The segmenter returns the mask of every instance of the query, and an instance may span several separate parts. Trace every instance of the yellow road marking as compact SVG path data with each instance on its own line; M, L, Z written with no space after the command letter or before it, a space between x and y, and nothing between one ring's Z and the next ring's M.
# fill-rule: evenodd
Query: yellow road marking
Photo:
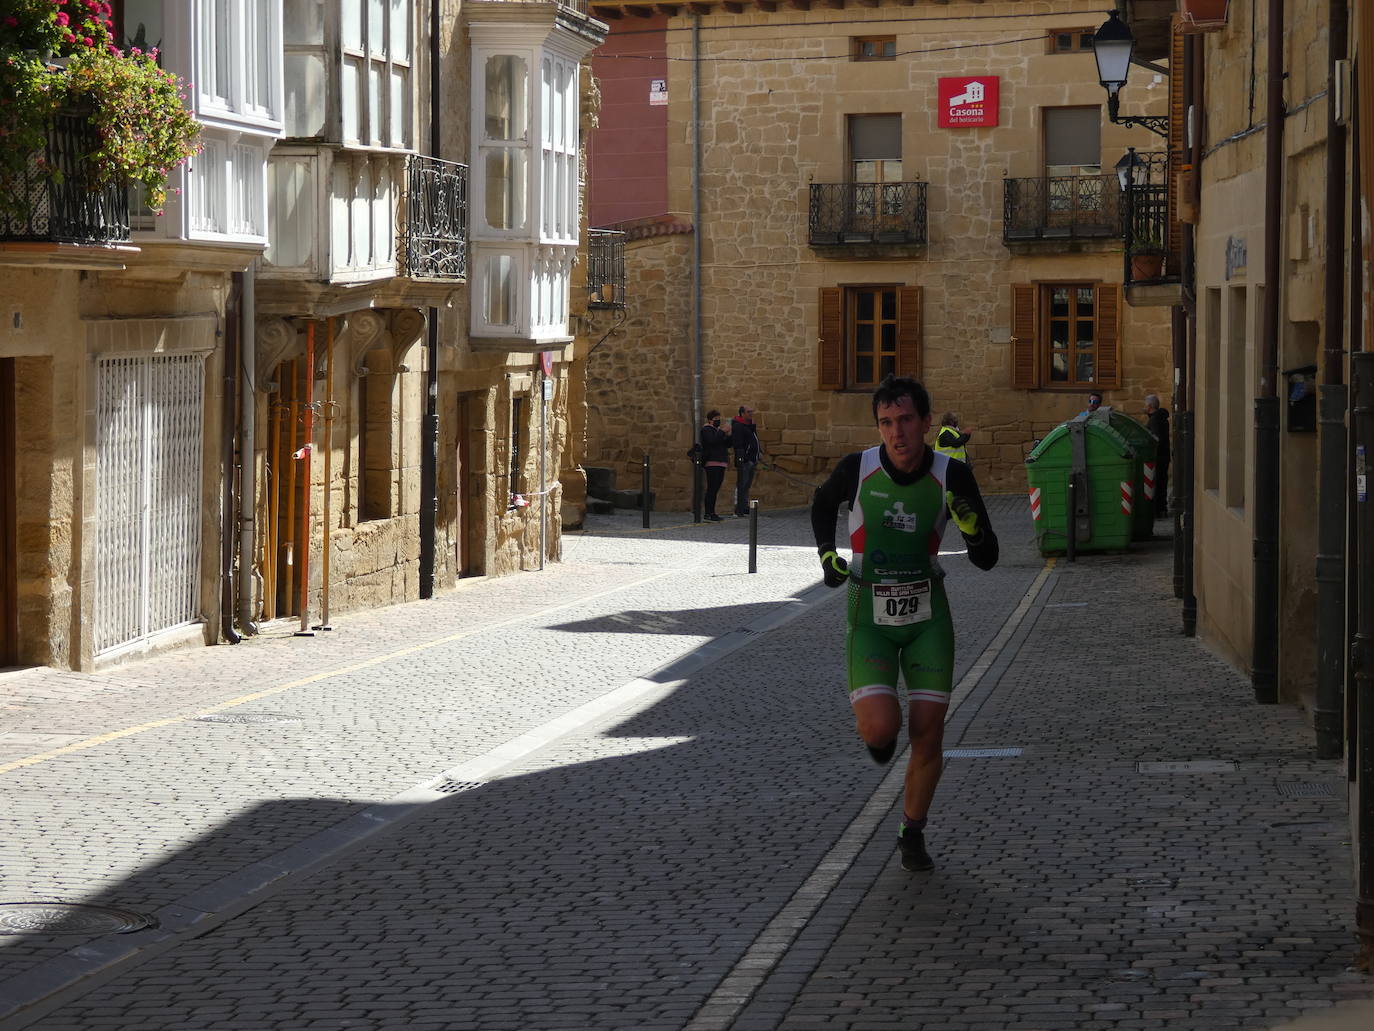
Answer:
M543 609L486 625L475 627L348 665L297 679L260 691L240 696L209 708L196 710L195 716L217 713L247 703L282 693L288 690L356 672L398 658L427 650L480 633L540 616L599 598L681 572L673 569ZM192 719L192 715L183 714L130 727L92 737L41 753L0 764L0 775L62 756L143 732Z

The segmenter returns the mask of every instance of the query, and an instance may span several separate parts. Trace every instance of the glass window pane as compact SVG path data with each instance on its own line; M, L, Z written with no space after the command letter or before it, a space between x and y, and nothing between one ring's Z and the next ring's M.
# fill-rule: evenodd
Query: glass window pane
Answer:
M853 173L852 182L857 183L877 183L879 174L878 167L879 163L874 161L854 161L853 166Z
M1079 319L1076 324L1077 334L1077 340L1079 347L1092 347L1094 340L1094 322L1090 319Z
M1068 316L1068 290L1064 287L1054 287L1050 293L1050 313L1053 318L1064 318Z
M318 0L285 0L283 15L283 28L284 42L289 45L322 45L324 40L324 23Z
M883 319L896 319L896 290L883 290L881 294L882 307L881 308Z
M513 323L514 278L513 259L508 255L493 255L488 258L485 274L486 307L485 320L489 325L509 325Z
M1052 346L1061 348L1068 346L1068 322L1065 320L1052 320L1049 327Z
M868 323L858 323L855 327L855 334L854 345L856 353L870 354L873 350L874 336L873 326Z
M383 120L384 108L382 102L382 74L385 66L369 60L367 72L368 103L367 107L368 119L368 139L374 145L381 145L383 141Z
M389 113L390 130L389 137L389 145L400 148L407 146L409 139L408 100L409 96L408 83L409 78L408 69L393 67L389 79L390 86Z
M341 70L341 106L343 138L345 142L361 142L362 75L360 65L356 59L344 59Z
M125 49L136 47L145 52L154 48L162 49L163 37L162 4L159 0L125 0L123 15L123 38L117 41L118 45Z
M362 49L363 35L363 12L362 8L363 0L342 0L341 17L341 35L342 45L349 49L358 50Z
M861 291L856 294L857 310L857 317L863 320L872 321L874 314L874 296L872 292L868 291Z
M287 53L284 58L285 80L285 135L292 137L313 137L322 133L324 128L326 95L325 66L323 54Z
M883 56L889 58L895 58L896 52L896 46L895 39L890 39L883 42Z
M896 360L894 355L886 355L881 358L879 370L879 378L885 377L889 375L895 375L896 371Z
M873 360L871 356L856 356L855 363L855 379L857 384L870 384L875 382L873 374Z
M528 121L527 107L528 81L527 65L523 58L511 55L493 55L486 62L485 123L487 138L494 140L526 140Z
M486 200L485 209L487 225L494 229L519 229L525 225L526 155L519 150L495 149L487 152L485 165L486 181Z
M409 16L410 4L403 0L390 0L390 28L388 42L388 52L392 59L404 61L408 60L410 55L410 21Z
M1094 375L1094 355L1090 352L1080 352L1077 357L1077 373L1076 377L1079 382L1092 382Z
M1051 362L1051 380L1057 382L1067 382L1068 378L1068 361L1066 353L1062 351L1056 351L1052 353Z
M890 353L895 353L897 336L895 323L886 322L881 325L881 345L883 352Z
M1087 318L1093 316L1094 300L1094 289L1090 286L1081 286L1077 288L1077 296L1078 316Z
M386 43L385 34L386 6L387 0L367 0L368 12L368 50L375 55L384 55Z

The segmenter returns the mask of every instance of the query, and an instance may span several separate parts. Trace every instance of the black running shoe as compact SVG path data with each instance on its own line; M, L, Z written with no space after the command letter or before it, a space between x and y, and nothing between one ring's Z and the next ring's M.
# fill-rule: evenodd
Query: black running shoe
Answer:
M934 868L934 862L924 846L923 832L906 830L899 833L899 847L901 854L901 865L904 870L912 872L928 871Z
M880 766L885 766L892 758L896 751L897 743L895 739L883 746L867 745L869 753L874 763Z

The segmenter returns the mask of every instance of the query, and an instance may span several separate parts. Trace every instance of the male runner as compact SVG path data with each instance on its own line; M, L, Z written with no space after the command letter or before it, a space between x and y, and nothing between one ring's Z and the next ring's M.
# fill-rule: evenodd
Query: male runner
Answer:
M904 870L932 870L934 863L925 848L923 832L941 770L944 719L953 685L954 633L937 553L946 522L952 518L966 541L970 560L982 570L994 567L1000 550L974 476L966 465L926 446L924 438L931 428L931 401L924 387L913 379L887 377L877 387L871 403L882 444L844 457L814 495L811 518L827 586L849 583L846 647L850 696L858 731L876 762L886 764L895 753L902 720L896 685L899 669L907 688L911 750L904 783L904 817L898 835ZM848 502L851 557L849 564L836 553L835 530L840 504Z

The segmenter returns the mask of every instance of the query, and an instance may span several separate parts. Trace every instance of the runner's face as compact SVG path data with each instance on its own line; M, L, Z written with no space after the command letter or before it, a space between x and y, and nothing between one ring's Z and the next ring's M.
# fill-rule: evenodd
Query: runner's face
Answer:
M888 457L902 471L913 471L922 459L924 448L924 438L931 426L932 417L929 413L923 417L917 413L913 400L908 396L903 396L894 404L880 404L877 410L877 423L881 440L887 451Z

